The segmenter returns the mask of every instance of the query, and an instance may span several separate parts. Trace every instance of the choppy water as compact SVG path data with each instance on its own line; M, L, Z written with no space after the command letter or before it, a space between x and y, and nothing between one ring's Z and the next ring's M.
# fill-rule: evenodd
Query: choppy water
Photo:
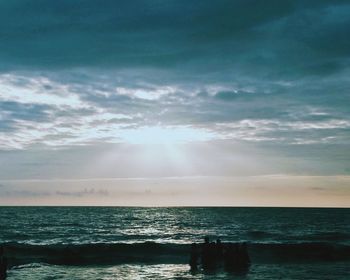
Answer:
M350 272L346 269L350 264L350 209L255 208L135 208L103 207L0 207L0 243L5 244L6 252L12 267L9 273L9 279L233 279L333 279L350 279ZM238 277L223 272L213 275L200 274L192 275L187 264L189 251L188 244L194 242L201 242L205 235L215 238L219 237L223 242L235 242L248 241L253 264L247 275Z
M188 269L187 265L176 264L146 265L129 265L107 266L74 267L60 266L56 266L41 264L35 264L19 267L13 270L9 274L9 279L15 280L32 279L43 279L47 280L52 279L111 280L121 279L125 280L148 279L155 279L198 280L205 279L210 280L214 279L223 280L233 279L240 280L264 280L268 279L299 280L305 279L312 280L349 280L350 273L349 270L349 263L339 263L311 264L257 264L253 265L248 274L244 276L235 275L222 272L215 274L202 274L204 273L191 274Z

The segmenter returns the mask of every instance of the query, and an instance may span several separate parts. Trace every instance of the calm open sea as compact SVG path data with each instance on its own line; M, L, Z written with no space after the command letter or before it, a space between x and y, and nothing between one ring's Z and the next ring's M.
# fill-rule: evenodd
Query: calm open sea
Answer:
M0 207L0 241L5 247L5 253L11 266L7 279L201 279L350 279L350 209L278 208L142 208L120 207ZM193 242L202 242L204 235L214 239L219 238L224 242L248 242L248 249L253 262L248 274L239 276L221 271L211 274L199 273L191 274L188 264L189 254L189 244Z

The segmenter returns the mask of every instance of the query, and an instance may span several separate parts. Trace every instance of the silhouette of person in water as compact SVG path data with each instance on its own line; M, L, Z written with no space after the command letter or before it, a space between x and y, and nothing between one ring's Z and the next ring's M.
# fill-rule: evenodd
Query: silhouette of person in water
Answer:
M224 264L225 270L229 271L233 271L236 266L237 261L238 251L237 244L232 243L228 243L230 244L227 244L224 254Z
M241 244L235 243L229 243L225 251L224 258L225 269L228 271L237 273L242 274L244 274L248 272L250 264L250 260L246 243Z
M238 249L238 266L241 272L247 272L249 268L251 263L250 258L248 252L248 250L247 243L245 242L241 244L240 245Z
M198 247L196 243L192 243L191 246L190 260L189 262L191 271L194 272L196 272L198 269L198 262L199 256Z
M0 280L2 280L6 279L7 275L7 259L4 255L4 249L1 245L0 248Z
M220 239L217 239L216 242L216 255L217 259L221 261L223 259L224 251L224 247Z
M216 244L215 242L211 242L209 248L209 269L211 270L215 270L217 266L217 251Z
M204 270L208 269L210 266L210 248L209 237L205 237L204 239L204 243L202 247L201 262L202 266Z
M210 271L215 270L217 264L216 253L217 255L216 244L215 242L209 242L209 238L207 237L206 237L205 238L202 250L202 254L201 258L202 268L207 271Z

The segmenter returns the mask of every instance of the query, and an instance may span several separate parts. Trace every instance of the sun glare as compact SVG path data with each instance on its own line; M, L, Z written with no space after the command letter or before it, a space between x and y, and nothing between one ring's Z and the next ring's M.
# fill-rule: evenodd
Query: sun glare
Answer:
M189 127L163 127L158 126L154 127L148 127L140 128L136 129L124 130L120 137L126 142L130 144L147 145L151 145L155 144L159 145L170 145L201 141L207 141L213 138L214 136L211 132L201 129L196 129Z

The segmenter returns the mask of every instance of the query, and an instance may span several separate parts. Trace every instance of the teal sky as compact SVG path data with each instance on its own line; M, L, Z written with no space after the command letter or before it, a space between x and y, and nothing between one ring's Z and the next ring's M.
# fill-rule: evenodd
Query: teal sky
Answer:
M228 1L102 1L43 1L10 0L0 2L0 205L211 205L350 206L350 38L350 5L348 1L260 1L256 0Z

